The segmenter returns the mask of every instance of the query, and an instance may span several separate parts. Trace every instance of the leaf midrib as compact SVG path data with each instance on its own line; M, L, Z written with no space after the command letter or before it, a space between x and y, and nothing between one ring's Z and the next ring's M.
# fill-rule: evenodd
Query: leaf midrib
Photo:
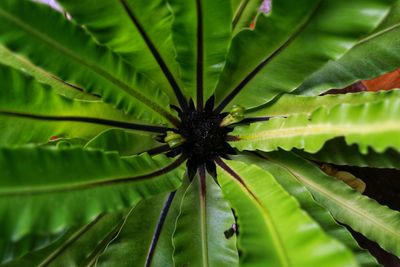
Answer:
M400 239L400 232L396 232L396 231L390 228L386 227L386 225L377 220L373 217L369 216L368 213L363 213L359 211L359 210L348 204L340 198L339 199L340 194L333 194L324 188L320 186L314 182L308 179L304 176L295 171L283 164L275 161L276 163L284 168L299 180L306 184L329 199L330 199L335 202L340 203L338 204L345 207L353 213L359 215L360 217L372 222L380 227L385 230L392 235L397 236L397 239Z
M206 205L207 197L206 184L205 180L206 178L205 174L204 165L199 172L200 172L199 178L200 180L199 186L200 186L199 194L200 206L200 213L201 235L201 241L203 266L208 267L209 265L208 248L208 234L207 227L208 229L207 222L207 203Z
M271 233L271 237L278 253L280 259L283 266L287 267L292 266L286 252L286 250L280 237L279 236L279 232L268 210L251 190L247 186L241 178L239 180L221 166L221 169L228 175L233 178L232 180L237 183L238 183L243 192L248 195L250 199L252 199L261 210L264 211L262 215L267 226ZM234 173L240 177L234 170L229 167ZM226 166L226 163L222 161Z
M82 236L100 221L104 216L104 214L101 214L94 220L90 223L84 226L79 229L59 246L37 265L38 267L42 267L46 266L51 263L54 259L64 251Z
M284 40L278 45L276 49L267 55L249 72L242 78L240 82L236 84L232 90L226 94L225 98L219 103L215 110L218 112L222 112L227 105L238 95L242 92L243 89L247 87L260 72L273 60L278 56L298 38L312 21L315 15L317 14L321 4L321 1L319 1L314 8L303 20L299 22L299 26Z
M99 65L82 59L72 51L68 49L64 46L45 35L39 32L33 28L28 25L23 21L9 13L5 10L0 8L0 16L2 16L7 20L17 26L38 39L43 41L66 56L96 72L99 75L103 77L122 90L126 93L132 96L144 104L164 117L171 121L175 120L171 114L156 103L153 102L149 99L135 90L131 87L109 73L105 70L96 66Z
M1 188L0 193L0 197L5 197L27 195L33 195L55 193L61 193L76 190L83 190L97 187L102 186L106 186L136 182L159 177L161 175L166 174L179 166L185 159L183 156L175 161L155 171L135 176L127 177L119 177L109 178L93 181L89 181L78 183L67 184L46 186L36 186L33 188L29 186L25 188L20 188L17 190L10 188L6 192L7 188Z
M112 232L113 232L115 228L117 230L114 236L108 240L108 236L105 238L107 239L102 241L108 241L104 247L103 252L107 249L110 244L116 240L125 226L126 223L129 217L133 211L137 206L136 205L131 208L130 208L129 212L125 215L122 221L117 226L113 228ZM96 266L100 256L102 255L93 255L93 252L92 255L89 256L89 261L86 265L87 267ZM104 243L102 242L100 245L101 245ZM93 258L90 260L91 256Z
M4 115L12 117L18 117L35 120L40 120L48 122L52 121L59 122L65 122L88 123L124 129L143 131L148 132L155 133L159 133L163 134L169 129L161 126L139 124L122 121L100 118L91 117L75 116L70 116L44 115L32 112L33 113L27 113L16 111L11 111L0 109L0 115Z
M157 220L152 236L151 241L147 250L145 263L145 267L149 267L152 265L152 261L154 257L154 254L157 248L158 242L162 232L168 215L170 211L172 202L173 202L175 197L176 191L174 191L169 194L162 207L160 211L160 214Z
M196 42L196 95L197 109L201 110L203 109L204 79L204 40L203 9L201 0L196 0L196 25L197 23Z
M16 61L18 65L15 65L15 63L7 62L3 62L3 64L7 64L13 68L19 68L18 64L23 66L23 68L28 68L28 74L36 78L37 75L40 75L42 79L37 78L39 82L50 85L51 86L60 87L68 91L73 92L78 92L92 98L89 100L100 100L99 96L87 92L83 89L75 85L68 83L39 67L33 64L27 59L15 54L4 46L0 44L0 57L4 53L6 53L6 57L12 57ZM65 95L57 91L57 94L65 96Z
M371 35L366 37L358 42L354 47L353 49L357 46L361 45L369 41L379 37L389 32L398 29L396 28L400 28L400 22L395 24L394 24L391 26L381 30Z
M109 244L118 236L124 225L127 219L123 219L118 223L110 230L98 244L97 246L93 248L90 255L86 257L84 266L88 267L92 266L97 263L97 260L106 249Z
M234 15L232 22L232 32L234 32L235 31L239 21L243 14L245 9L246 9L247 5L249 4L250 0L242 0L237 9Z
M400 124L397 122L380 123L378 122L374 124L369 123L368 126L363 126L357 125L357 127L350 125L338 125L324 124L306 125L302 127L294 127L275 129L261 131L257 133L253 134L241 135L234 135L240 139L230 141L232 142L236 142L252 140L260 140L276 138L283 138L297 136L310 136L323 134L342 135L358 133L367 134L378 133L382 133L390 131L396 131L400 132Z
M177 99L182 109L187 109L187 104L184 96L179 85L170 69L166 63L162 55L158 50L156 46L148 35L130 7L126 0L117 0L118 3L122 5L124 10L143 39L148 49L157 63L160 69L169 83L174 92Z

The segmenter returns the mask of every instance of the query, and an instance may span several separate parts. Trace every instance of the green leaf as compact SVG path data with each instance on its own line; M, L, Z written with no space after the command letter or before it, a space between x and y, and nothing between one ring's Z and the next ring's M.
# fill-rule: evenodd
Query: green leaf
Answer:
M63 80L76 85L93 94L100 94L105 102L109 103L141 120L149 122L165 123L168 121L176 123L176 119L170 114L168 97L161 92L155 85L142 75L138 74L132 67L115 54L111 53L106 47L97 45L81 26L65 19L63 15L46 6L33 3L29 1L16 2L12 0L3 0L0 4L0 43L12 51L26 57L34 64L54 74Z
M395 24L398 24L400 21L400 2L399 0L395 0L393 4L390 12L383 22L372 32L374 33L378 33L392 26L399 26Z
M255 166L233 161L219 161L218 176L224 195L230 202L236 213L239 231L238 246L241 251L241 266L357 266L352 254L340 243L326 235L318 225L300 209L298 202L283 189L269 172Z
M37 266L41 267L46 266L52 267L63 266L92 266L96 261L99 254L103 252L105 248L118 233L124 222L124 216L127 212L118 212L120 213L101 214L91 222L81 227L70 230L61 238L53 244L40 250L31 253L21 258L4 265L6 267L33 266Z
M74 147L72 146L84 147L87 142L87 140L79 138L63 138L57 137L59 138L53 137L48 143L39 145L41 147L48 147L65 148Z
M109 129L104 131L94 138L88 142L85 146L86 150L88 148L100 149L104 151L117 151L122 156L126 156L138 154L146 151L161 145L155 141L154 136L148 134L146 135L137 133L129 132L123 130L117 129Z
M62 0L58 1L65 9L79 24L84 25L93 37L100 43L106 45L126 59L133 65L138 72L144 73L154 81L169 95L171 101L175 102L176 98L174 94L173 88L180 90L178 83L177 64L175 60L175 54L172 42L171 35L172 14L167 5L165 0L158 0L149 2L136 0L104 0L95 4L90 0L77 1L71 0Z
M110 152L106 153L96 150L83 150L77 147L63 149L25 147L10 149L0 149L0 212L1 238L17 240L30 233L46 234L59 232L69 226L88 222L101 213L120 209L131 206L140 200L158 193L172 190L178 187L183 170L179 166L182 162L182 158L174 161L162 155L152 158L146 154L128 157L119 157L117 153Z
M107 248L104 254L99 259L98 266L152 266L147 264L147 259L152 243L152 239L159 222L160 214L165 206L166 202L170 204L169 194L164 194L140 202L129 215L124 226L118 236Z
M84 139L91 139L105 129L118 126L126 128L135 127L134 121L131 116L125 115L122 111L114 109L110 105L97 101L90 101L69 99L58 94L53 89L48 86L37 82L32 77L0 64L0 79L2 86L0 93L0 146L7 146L30 143L44 143L48 142L51 136L56 136L66 138L78 137Z
M384 168L400 169L400 153L394 149L388 149L380 153L375 152L375 151L369 147L366 154L361 154L356 144L348 146L342 138L336 138L325 143L321 150L314 154L301 151L294 151L303 157L316 161L338 165L342 165L363 167Z
M365 80L373 78L398 68L400 64L400 57L398 52L400 49L400 41L398 37L400 33L400 1L396 0L391 12L379 28L375 31L358 42L351 50L338 60L331 61L322 68L309 77L295 92L296 94L309 95L317 95L332 88L343 88L359 80Z
M300 1L292 0L285 1L274 1L271 14L267 16L262 15L258 16L255 31L244 30L233 39L226 66L216 89L217 103L221 102L216 110L221 111L229 104L239 104L247 108L256 107L269 101L279 94L293 91L306 79L330 60L339 58L353 46L358 40L377 26L388 12L392 1L372 0L359 0L353 1L339 0L327 0L323 1L313 0ZM236 95L237 100L230 103Z
M174 260L175 266L222 266L238 266L239 260L236 247L236 239L234 235L228 239L225 235L225 231L231 228L235 222L234 217L227 201L223 198L221 190L210 175L206 175L203 168L199 174L194 177L183 197L179 216L177 220L173 238L174 250Z
M379 153L390 147L400 151L400 139L395 137L400 134L400 98L389 98L382 101L367 103L359 105L341 104L330 109L323 107L315 111L310 115L304 114L296 114L287 118L274 118L268 121L259 123L254 123L249 126L236 127L233 131L230 144L235 147L241 150L253 150L258 149L264 151L272 151L281 148L285 150L290 150L294 148L303 149L304 151L314 153L321 149L325 142L336 137L344 137L348 145L354 144L358 144L360 151L365 154L369 146Z
M186 95L196 100L198 106L203 106L202 103L212 95L224 64L231 36L231 11L230 2L226 0L168 0L174 13L174 20L172 28L173 35L173 40L176 50L177 58L180 68L181 78L185 88Z
M262 2L262 0L241 0L237 7L234 11L234 14L232 22L233 32L234 35L238 33L241 30L245 28L249 28L252 21L255 20L258 10Z
M371 240L378 242L381 247L388 251L398 255L400 254L400 213L378 203L374 200L362 195L358 192L352 189L346 184L331 177L322 172L318 167L307 161L288 153L274 152L266 154L266 157L273 162L277 163L288 171L310 191L317 202L330 211L334 218L340 222L348 225Z
M82 88L64 82L56 77L52 74L34 65L26 59L18 55L13 53L2 45L0 45L0 64L8 65L8 66L26 73L34 77L38 81L42 83L50 85L55 92L68 98L78 99L93 100L99 100L99 96L94 95L84 92Z
M124 226L118 236L108 247L104 254L99 259L98 266L116 266L120 267L127 266L173 266L173 252L172 237L175 227L176 219L180 210L180 205L183 195L187 187L186 178L181 187L175 192L160 195L140 202L130 214ZM123 263L120 259L124 259Z
M387 99L393 99L400 98L400 90L393 90L389 91L365 92L346 94L329 94L321 96L306 96L300 95L284 94L278 97L273 101L261 106L247 111L245 116L250 118L259 117L288 116L295 114L304 113L310 114L314 111L322 107L328 108L329 109L339 104L362 104L381 101Z
M239 6L241 4L242 0L230 0L231 4L232 14L234 14Z
M55 242L63 236L66 232L61 232L54 235L42 235L30 234L23 237L22 239L15 241L3 239L0 239L0 264L19 258L25 255L30 252L39 250Z
M320 206L313 198L310 192L289 171L279 165L259 156L249 155L244 156L235 156L234 159L239 160L248 164L253 164L272 174L282 187L299 201L301 208L306 211L309 216L318 223L325 232L338 240L353 252L356 257L358 263L362 266L368 267L375 266L380 266L372 256L365 250L360 248L359 246L347 229L336 222L328 211Z

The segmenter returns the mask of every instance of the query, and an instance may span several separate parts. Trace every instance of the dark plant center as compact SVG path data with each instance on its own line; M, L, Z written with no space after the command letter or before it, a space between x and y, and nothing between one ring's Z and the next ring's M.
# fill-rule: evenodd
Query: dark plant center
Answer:
M183 146L183 152L198 164L201 164L213 159L217 155L225 153L225 149L227 144L225 141L229 129L225 127L223 128L219 126L224 116L211 114L205 111L190 110L190 111L182 113L181 120L181 125L178 131L186 140Z
M182 111L179 108L173 107L178 111L181 122L179 127L175 132L181 136L184 140L182 144L166 154L173 157L181 153L188 158L187 164L190 176L194 175L198 167L204 164L210 174L215 175L215 165L214 160L217 156L226 158L228 154L235 154L235 152L226 141L227 135L232 129L228 127L220 127L221 123L226 115L226 113L217 114L213 113L214 99L212 96L207 102L203 110L196 109L192 101L189 104L189 109Z

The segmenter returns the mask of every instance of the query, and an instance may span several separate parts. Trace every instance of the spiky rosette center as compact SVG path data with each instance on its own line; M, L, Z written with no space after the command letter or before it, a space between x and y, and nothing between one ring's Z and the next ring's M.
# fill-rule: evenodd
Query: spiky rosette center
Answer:
M173 107L178 111L180 119L180 125L174 132L170 132L164 140L167 140L170 145L175 148L168 155L173 156L180 154L184 154L188 159L187 164L189 171L189 175L195 173L197 168L202 165L206 165L208 171L213 175L215 174L215 168L214 159L217 157L227 157L228 154L234 154L235 152L227 142L227 135L232 129L226 126L221 126L224 119L227 115L226 113L215 113L213 110L213 97L206 104L203 109L199 109L195 108L193 102L189 103L188 108L182 111L179 108Z
M213 159L216 156L225 152L226 145L226 136L229 131L229 129L225 127L219 127L222 120L222 116L209 113L205 111L190 110L187 112L182 113L181 120L181 126L178 131L186 141L183 146L183 152L187 154L191 159L195 160L197 164L201 164Z

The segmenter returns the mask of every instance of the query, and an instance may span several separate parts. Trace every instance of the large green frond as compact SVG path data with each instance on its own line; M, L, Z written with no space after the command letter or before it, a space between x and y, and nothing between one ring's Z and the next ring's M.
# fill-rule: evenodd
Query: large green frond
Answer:
M378 76L396 69L400 66L400 57L398 52L400 49L400 40L398 37L400 33L400 1L396 0L394 5L389 15L378 29L358 42L351 50L338 60L331 61L322 68L309 77L295 92L296 94L309 95L316 95L333 88L343 88L359 80L367 80Z
M86 143L84 147L85 148L99 149L105 151L116 151L122 156L136 155L141 153L150 151L155 148L160 146L159 142L155 141L155 137L149 134L141 134L134 132L130 132L119 129L107 129Z
M330 60L337 59L350 49L361 38L377 26L388 12L392 1L370 0L349 1L345 0L308 0L304 1L290 0L286 1L273 1L272 10L268 16L260 15L256 23L255 31L245 30L236 35L232 43L226 66L216 90L217 102L221 102L216 110L220 111L229 104L239 104L247 108L259 106L269 101L278 94L293 91L306 79ZM236 95L238 100L232 102Z
M18 240L14 240L2 239L0 241L0 265L10 261L21 258L23 256L35 251L39 250L52 244L58 240L65 235L66 231L61 232L56 234L43 235L39 234L29 234Z
M225 59L231 39L231 11L230 2L226 0L168 0L173 10L174 18L172 29L174 43L180 68L181 77L185 90L187 96L192 98L197 104L200 107L213 93L223 67L225 63Z
M116 210L133 205L142 199L159 193L172 190L179 186L183 169L179 166L183 159L173 160L161 155L153 158L146 154L128 157L121 157L116 153L110 152L106 153L96 150L83 150L79 147L64 149L24 147L25 148L0 149L0 208L1 238L17 240L30 233L56 233L72 225L88 222L99 214L103 212Z
M325 142L336 137L344 137L348 145L357 144L362 153L366 153L369 146L380 153L390 147L400 151L400 139L396 137L400 134L400 98L390 98L380 101L357 105L345 104L340 104L330 109L323 107L313 112L309 115L305 113L296 114L285 118L274 118L266 122L254 123L249 126L242 126L234 128L231 145L241 150L253 150L272 151L281 148L285 150L290 150L294 148L303 149L304 151L314 153L321 149Z
M152 266L156 267L161 266L173 266L173 244L172 238L175 227L176 220L180 211L180 207L183 196L188 186L187 179L184 179L182 186L175 192L160 195L140 202L129 215L124 226L118 236L110 243L105 252L99 259L98 266L114 266L119 267L128 266ZM124 261L120 262L123 257Z
M241 252L241 266L357 266L352 254L340 243L326 235L322 229L308 216L300 208L300 204L282 188L270 173L256 166L233 161L219 161L218 176L224 195L230 202L236 213L239 232L238 241L238 247Z
M177 221L173 239L174 247L174 262L176 266L182 266L205 267L209 266L232 267L239 266L239 259L236 247L236 236L234 235L227 238L224 233L229 230L235 222L232 211L227 201L223 198L221 190L210 175L206 175L203 168L200 174L196 175L186 191L181 203L180 213Z
M260 167L273 175L275 178L286 191L296 198L299 202L302 209L305 210L310 217L317 222L326 233L343 243L347 248L351 249L360 265L365 267L380 266L372 256L365 250L360 247L345 227L337 223L328 211L322 207L319 203L316 202L311 194L301 182L297 180L295 176L284 168L277 164L258 156L248 154L245 156L237 156L233 159L242 161L248 164L253 164Z
M17 2L13 0L5 0L0 2L0 42L13 52L23 55L36 65L52 73L63 80L79 86L89 93L99 94L105 102L109 103L119 108L141 120L160 123L176 122L169 110L169 104L168 97L164 94L150 81L142 75L137 73L133 67L104 47L97 45L82 27L64 18L64 16L48 7L27 1Z
M246 111L245 116L249 118L282 116L288 116L301 113L305 113L309 115L316 110L322 107L329 109L340 104L350 104L355 105L381 101L387 99L393 99L400 98L400 90L397 90L372 92L363 92L344 94L329 94L321 96L309 96L286 94L280 96L268 103L259 107Z
M47 85L36 82L34 78L0 64L0 78L2 85L0 92L0 146L9 146L30 143L47 143L52 136L67 138L71 138L78 137L84 139L91 139L105 129L113 127L129 128L133 129L137 126L131 116L126 115L122 111L115 109L111 106L100 101L87 101L67 98L56 93L57 92ZM145 125L143 131L148 127Z
M149 77L168 94L172 102L176 102L176 97L173 90L181 90L178 79L177 66L174 49L172 42L171 33L172 15L165 0L150 1L124 0L105 0L99 1L95 4L90 0L77 1L73 0L62 0L58 1L73 18L77 22L85 27L89 32L98 42L107 46L120 55L133 65L138 72L143 73Z
M34 77L38 81L42 83L50 85L55 92L66 97L74 99L99 100L100 98L99 96L87 93L83 89L71 84L65 82L61 80L49 72L38 67L33 64L25 58L14 53L8 49L1 45L0 46L0 64L3 64L26 73Z
M306 158L319 162L328 163L338 165L354 166L363 167L383 168L400 169L400 152L395 149L388 149L383 152L379 153L368 147L367 153L361 154L357 145L355 144L348 146L343 138L335 138L325 143L323 147L316 153L307 153L300 150L295 152Z
M152 249L153 238L157 229L160 218L160 215L163 211L166 203L171 204L170 201L169 194L163 194L153 198L140 202L129 215L120 233L108 246L104 254L99 259L97 263L98 266L114 266L118 267L127 266L155 266L148 261L149 253ZM172 254L170 254L171 259L170 264L172 261ZM163 255L167 257L169 255Z
M6 267L35 266L42 267L47 266L51 267L64 266L93 266L99 256L104 250L108 244L117 235L124 223L124 218L127 212L117 212L119 213L102 214L86 225L68 230L66 234L51 245L37 251L32 252L19 259L16 259L4 265Z
M287 153L275 152L266 154L266 157L272 161L277 163L288 171L310 191L317 202L330 211L331 214L340 222L348 225L365 236L369 239L378 242L380 246L386 250L395 254L400 254L400 213L378 203L374 200L362 195L358 192L342 182L332 178L324 173L316 166L299 157Z

